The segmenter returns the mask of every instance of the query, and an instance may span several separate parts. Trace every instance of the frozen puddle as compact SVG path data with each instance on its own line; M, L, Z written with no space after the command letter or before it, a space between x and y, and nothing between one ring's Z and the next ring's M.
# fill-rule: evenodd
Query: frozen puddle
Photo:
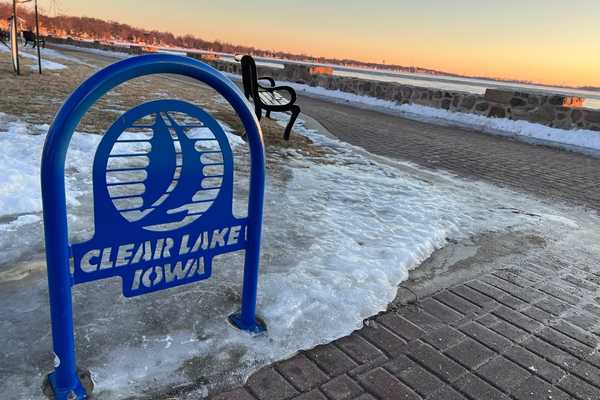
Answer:
M287 149L268 149L269 173L258 311L268 324L268 335L253 337L232 328L225 318L239 307L242 276L242 255L232 254L215 259L213 277L207 281L130 299L122 298L120 280L100 281L74 287L75 317L79 365L91 369L97 383L96 392L101 399L118 399L160 391L182 385L193 385L200 393L240 382L247 375L264 364L350 333L361 326L363 319L384 310L409 272L449 238L457 239L484 231L532 229L543 223L565 224L561 216L546 219L507 211L507 206L552 216L556 213L530 200L519 200L513 193L436 174L418 172L409 166L378 162L350 146L301 127L300 131L330 151L323 158ZM40 211L39 164L46 126L30 126L0 113L0 168L4 171L0 187L0 344L0 391L5 399L41 399L40 385L45 374L52 369L51 342ZM68 163L70 231L74 241L91 236L91 162L98 136L75 134ZM246 197L247 163L245 145L232 137L238 167L236 178L238 196ZM244 201L236 202L236 210L243 209Z

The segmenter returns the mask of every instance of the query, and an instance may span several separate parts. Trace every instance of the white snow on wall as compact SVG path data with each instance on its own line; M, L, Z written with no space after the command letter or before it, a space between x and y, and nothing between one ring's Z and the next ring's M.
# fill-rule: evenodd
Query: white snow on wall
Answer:
M473 129L487 133L512 136L518 139L536 142L577 151L591 150L595 153L600 151L600 132L585 130L565 130L520 120L512 120L505 118L493 118L472 114L457 112L414 104L400 104L396 102L334 90L330 90L320 87L316 87L290 82L282 82L280 83L294 87L299 93L328 98L381 110L397 113L406 118L427 122L446 125L450 124Z

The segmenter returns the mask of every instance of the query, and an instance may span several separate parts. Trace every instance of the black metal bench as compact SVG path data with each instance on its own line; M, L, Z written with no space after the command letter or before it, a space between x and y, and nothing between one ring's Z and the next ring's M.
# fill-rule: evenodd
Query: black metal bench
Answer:
M266 110L266 117L270 118L270 112L291 112L291 117L284 131L284 139L289 140L292 127L300 112L300 107L294 104L296 100L296 93L294 89L288 86L275 86L275 80L271 77L258 77L257 72L256 64L252 56L246 55L241 58L241 63L244 93L247 99L252 99L255 107L255 114L260 121L262 114L262 110ZM261 85L258 81L266 81L270 84L266 86Z
M37 38L34 32L30 31L23 31L22 33L25 41L24 48L28 43L32 43L32 47L35 48L35 47L40 45L45 48L45 39L41 37Z
M0 42L8 47L10 47L8 44L8 43L10 39L10 35L8 31L3 31L5 30L0 29Z

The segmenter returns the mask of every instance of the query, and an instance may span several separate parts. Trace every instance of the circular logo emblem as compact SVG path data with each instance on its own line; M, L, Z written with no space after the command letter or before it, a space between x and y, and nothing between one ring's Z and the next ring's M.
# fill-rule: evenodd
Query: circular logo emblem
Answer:
M139 224L145 229L152 231L167 231L180 228L193 222L207 212L219 194L223 180L224 169L223 152L219 143L212 130L196 117L179 111L151 111L129 123L128 113L124 114L111 130L117 126L120 131L110 150L106 162L106 184L110 198L114 206L127 221Z

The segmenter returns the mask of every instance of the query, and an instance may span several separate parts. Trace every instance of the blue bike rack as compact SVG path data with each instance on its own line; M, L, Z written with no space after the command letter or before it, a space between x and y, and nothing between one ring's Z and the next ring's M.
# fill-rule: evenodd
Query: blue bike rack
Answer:
M244 249L245 253L241 311L229 317L230 322L240 329L256 334L267 328L256 316L256 304L265 179L265 159L262 132L254 114L238 88L220 72L197 60L175 55L158 54L134 57L113 64L96 73L77 88L62 106L50 128L43 151L41 173L44 222L55 370L47 377L56 400L80 400L88 396L77 375L71 285L118 276L122 278L124 296L130 297L210 278L213 256ZM212 115L192 104L177 100L157 100L142 104L124 113L104 135L95 154L93 166L94 236L88 241L70 245L68 235L65 184L65 161L71 137L80 120L95 102L108 91L125 82L142 76L161 73L184 75L207 84L221 94L237 112L244 126L250 151L250 182L247 218L238 219L232 215L233 185L233 155L226 135Z

